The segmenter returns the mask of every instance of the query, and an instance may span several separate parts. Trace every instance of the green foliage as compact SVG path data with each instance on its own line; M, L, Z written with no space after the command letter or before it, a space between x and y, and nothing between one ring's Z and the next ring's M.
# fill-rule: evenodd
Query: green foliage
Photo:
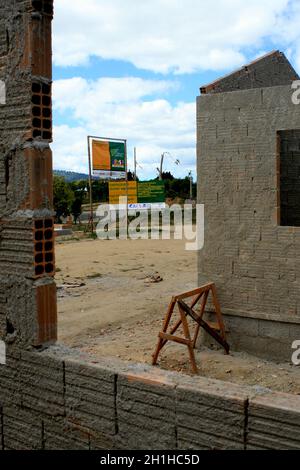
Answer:
M173 181L175 179L173 175L172 176L171 172L167 171L169 172L163 172L162 175L162 180L168 181L167 180Z
M54 208L56 212L56 218L57 222L61 222L61 218L72 214L76 224L82 213L82 204L89 204L89 179L83 179L67 182L64 176L58 176L54 175ZM177 179L169 172L163 172L163 179L165 187L166 197L173 199L177 198L186 199L190 199L190 179L188 176L182 179ZM109 198L109 189L108 182L97 179L92 180L92 198L94 204L108 202ZM197 187L196 183L193 183L193 198L196 198ZM134 178L134 174L130 171L127 178L131 182Z
M173 199L177 197L183 199L189 199L190 197L190 181L189 177L185 177L184 179L175 179L175 178L171 180L167 179L164 180L165 185L166 197L169 198ZM193 182L193 198L195 198L197 193L197 184Z
M74 181L69 183L69 185L71 189L74 193L75 198L72 204L71 209L71 214L73 215L75 224L77 224L78 218L79 220L82 212L82 206L83 204L88 202L88 182L85 180L80 180L78 181Z
M71 214L73 215L75 224L77 224L77 222L81 215L82 211L82 201L80 198L76 197L72 204L71 209Z
M61 222L61 217L66 217L71 214L72 206L75 199L74 193L70 187L70 185L65 181L63 177L54 176L53 188L54 194L54 208L56 212L56 216L57 222Z
M98 179L92 181L92 193L93 203L107 202L109 198L109 186L107 182Z
M129 170L127 175L128 181L133 181L135 180L135 176L134 172L132 172ZM137 182L139 179L140 178L136 178Z

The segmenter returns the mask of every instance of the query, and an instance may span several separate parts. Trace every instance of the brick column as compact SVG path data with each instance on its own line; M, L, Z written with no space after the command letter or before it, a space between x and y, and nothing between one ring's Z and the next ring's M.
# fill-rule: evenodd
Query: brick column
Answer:
M49 145L52 139L52 119L51 96L52 74L51 25L53 14L53 0L0 0L0 80L5 83L6 93L6 104L0 104L0 338L8 343L15 343L21 346L33 346L38 347L55 342L57 334L57 321L56 288L53 278L55 272L54 255L54 225L52 203L52 153Z

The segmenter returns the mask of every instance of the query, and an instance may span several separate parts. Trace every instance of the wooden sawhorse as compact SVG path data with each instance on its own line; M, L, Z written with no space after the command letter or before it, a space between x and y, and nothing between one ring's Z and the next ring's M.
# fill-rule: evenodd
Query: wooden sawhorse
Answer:
M153 355L152 365L156 365L160 352L168 341L173 341L187 346L192 366L193 373L198 373L194 351L199 333L201 327L221 345L224 349L226 354L229 354L229 346L226 340L225 328L220 307L217 296L215 284L210 283L192 291L173 297L170 304L163 324L163 328L159 335L158 343L155 351ZM210 292L212 297L212 302L215 310L216 322L208 322L203 320L206 305ZM176 306L177 304L179 311L179 319L168 333L168 329ZM197 324L195 332L192 338L189 328L187 317L189 317ZM184 337L175 336L174 334L182 324ZM195 306L201 301L199 308L195 311ZM188 299L192 299L189 306L185 301Z

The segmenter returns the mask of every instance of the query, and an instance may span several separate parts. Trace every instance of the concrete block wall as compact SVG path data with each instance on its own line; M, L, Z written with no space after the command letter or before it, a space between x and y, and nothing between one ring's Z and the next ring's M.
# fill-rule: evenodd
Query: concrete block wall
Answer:
M41 346L56 341L56 294L53 276L55 270L54 263L53 213L52 206L52 156L49 144L52 137L51 86L52 77L51 50L51 26L53 11L53 0L0 0L0 80L6 84L6 104L0 106L0 292L0 338L8 343L18 343L22 346Z
M293 105L291 85L287 85L230 92L202 95L197 101L199 202L205 204L205 245L199 256L199 284L215 281L218 291L219 299L229 327L229 341L233 347L272 359L291 360L291 343L300 337L300 231L299 227L280 226L280 177L277 132L300 129L300 106Z
M71 350L60 347L51 347L45 352L20 351L10 348L7 366L0 366L0 449L5 450L47 449L54 450L91 450L130 449L153 450L163 449L200 450L294 449L300 446L300 397L277 393L262 389L164 371L147 365L130 364L115 360L92 361Z
M285 85L299 79L299 76L285 56L284 54L279 51L272 51L238 70L206 86L201 87L201 94L226 92L240 90Z

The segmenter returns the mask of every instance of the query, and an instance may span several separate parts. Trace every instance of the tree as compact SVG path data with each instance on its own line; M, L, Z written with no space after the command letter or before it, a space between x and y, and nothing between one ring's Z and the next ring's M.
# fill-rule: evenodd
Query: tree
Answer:
M70 186L63 177L54 176L53 186L54 196L54 207L56 214L56 219L58 223L61 223L61 218L66 217L71 214L72 205L75 199L75 195Z
M163 172L162 175L162 180L168 180L173 181L175 179L173 175L172 176L171 172L167 171L169 172ZM158 177L157 179L159 179Z
M70 183L70 186L74 193L75 198L72 204L71 209L71 214L73 215L75 224L77 224L77 220L81 218L80 217L82 212L82 205L85 201L88 202L88 181L84 180L80 180L78 181L74 181Z
M83 202L81 203L88 202L89 184L88 180L78 180L70 182L70 186L73 191L75 194L76 198L81 198L79 199Z
M129 181L133 181L135 180L135 176L134 172L132 172L129 170L127 174L127 180Z
M109 190L108 187L108 182L97 179L92 181L92 198L94 203L106 202L108 199Z
M77 224L77 220L81 218L80 217L82 212L82 202L81 198L75 196L75 198L71 206L71 214L73 215L75 224Z

